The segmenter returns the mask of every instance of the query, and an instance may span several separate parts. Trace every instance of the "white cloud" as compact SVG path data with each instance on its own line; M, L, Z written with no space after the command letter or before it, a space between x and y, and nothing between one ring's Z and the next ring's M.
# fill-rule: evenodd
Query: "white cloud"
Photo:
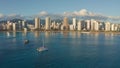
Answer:
M86 16L84 15L89 15L89 12L85 9L83 9L81 10L77 12L78 11L73 12L74 14L79 15Z
M49 14L45 11L42 11L37 15L42 16Z
M19 18L20 19L31 18L31 19L37 16L42 18L46 18L44 17L49 16L53 19L53 18L56 19L61 19L65 16L72 17L70 18L75 17L77 17L79 19L84 19L84 20L88 19L92 19L106 21L112 21L110 20L115 21L119 21L120 23L120 16L109 16L99 13L89 11L86 9L82 9L78 11L69 12L69 11L59 14L61 13L57 14L53 14L55 13L51 14L45 11L42 11L35 15L31 16L21 16L23 15L12 13L14 14L5 15L1 13L0 12L0 17L1 21L3 19L10 19Z
M93 16L97 14L90 12L89 11L85 9L81 9L80 11L69 12L65 12L62 14L69 16L73 16L71 15L78 16Z
M63 15L65 16L69 16L67 17L72 16L74 16L81 17L85 19L89 19L102 20L104 21L107 20L105 21L109 20L116 21L120 21L120 16L114 16L116 17L110 16L109 16L99 13L91 12L85 9L81 9L80 11L68 12L64 12Z

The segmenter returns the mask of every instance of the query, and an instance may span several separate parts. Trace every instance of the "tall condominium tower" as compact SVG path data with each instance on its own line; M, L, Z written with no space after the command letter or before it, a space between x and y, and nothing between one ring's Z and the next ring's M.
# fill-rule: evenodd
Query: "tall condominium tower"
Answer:
M106 22L108 23L105 23L105 31L110 31L111 30L111 26L110 22Z
M20 21L18 21L18 29L21 30L22 30L22 22Z
M94 28L95 24L94 21L96 20L92 19L91 20L91 30L94 31L96 29Z
M63 30L68 30L69 29L68 18L66 17L64 17L63 22Z
M13 31L16 31L16 23L13 23Z
M37 16L35 19L35 29L38 29L36 30L40 29L40 20Z
M95 22L95 31L99 31L99 22L95 21L94 24Z
M81 31L82 30L81 25L81 21L78 21L77 26L77 30Z
M46 21L45 26L45 30L50 30L50 24L51 22L50 17L46 17L45 23Z
M76 18L73 18L73 26L75 31L77 27L75 26L77 26L77 22Z
M27 24L25 20L23 20L22 23L22 27L25 28L27 27Z
M92 19L91 22L91 30L94 31L98 31L99 29L99 23L96 21Z
M91 26L90 23L91 25L91 21L90 20L86 20L87 26L87 30L90 30Z
M7 29L8 30L12 30L12 23L9 21L7 21L7 27L6 25Z

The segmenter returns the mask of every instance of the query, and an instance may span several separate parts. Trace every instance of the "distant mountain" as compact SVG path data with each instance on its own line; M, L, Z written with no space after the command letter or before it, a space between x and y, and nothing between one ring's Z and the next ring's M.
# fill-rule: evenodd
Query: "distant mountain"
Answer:
M24 21L21 19L12 19L10 20L4 20L0 21L0 23L6 23L8 21L13 22Z

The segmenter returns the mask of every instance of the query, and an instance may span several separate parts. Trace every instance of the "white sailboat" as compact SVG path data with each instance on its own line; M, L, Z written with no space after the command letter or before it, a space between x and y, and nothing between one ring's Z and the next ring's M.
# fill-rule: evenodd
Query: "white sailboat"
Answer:
M44 44L44 39L43 42L43 46L36 49L40 52L45 51L49 50L47 49L49 48L46 48Z

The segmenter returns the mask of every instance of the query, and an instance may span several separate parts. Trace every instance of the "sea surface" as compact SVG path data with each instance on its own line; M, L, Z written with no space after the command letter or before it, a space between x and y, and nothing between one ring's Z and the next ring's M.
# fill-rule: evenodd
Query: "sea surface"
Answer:
M120 68L120 34L114 33L94 33L82 32L84 33L76 32L26 32L0 32L0 68ZM43 46L43 39L44 41L44 46L49 50L40 52L36 49ZM28 44L24 44L24 40L27 40L25 39L29 40L29 42Z

